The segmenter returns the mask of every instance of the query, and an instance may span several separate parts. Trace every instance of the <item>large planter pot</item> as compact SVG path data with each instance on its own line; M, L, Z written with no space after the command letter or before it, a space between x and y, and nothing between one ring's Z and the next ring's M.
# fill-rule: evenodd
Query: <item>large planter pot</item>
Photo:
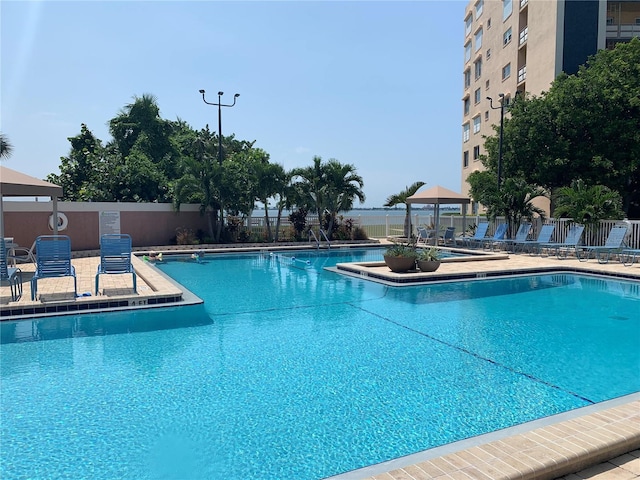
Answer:
M439 267L441 262L438 260L434 261L422 260L418 260L417 262L419 269L423 272L431 272L436 271Z
M415 268L416 261L415 257L394 256L390 256L384 255L384 260L386 264L391 270L392 272L399 273L406 272L410 270L414 270Z

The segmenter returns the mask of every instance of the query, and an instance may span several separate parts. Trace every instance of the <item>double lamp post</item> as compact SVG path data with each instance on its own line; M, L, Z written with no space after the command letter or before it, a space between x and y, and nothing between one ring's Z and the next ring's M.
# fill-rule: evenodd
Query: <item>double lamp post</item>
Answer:
M513 103L513 102L505 101L505 95L502 93L498 93L500 106L494 106L492 97L486 97L490 102L490 108L495 110L500 109L500 119L499 142L498 162L497 173L497 186L499 191L501 187L502 170L503 154L503 138L504 116L505 110L508 110ZM514 101L518 97L519 91L517 91L514 97Z
M225 93L221 91L218 92L218 102L214 103L206 101L205 96L205 89L198 90L202 95L203 100L205 104L209 105L218 106L218 162L221 167L223 158L222 153L222 126L221 107L233 107L236 103L237 98L241 95L237 93L234 94L233 103L231 104L221 104L221 96Z

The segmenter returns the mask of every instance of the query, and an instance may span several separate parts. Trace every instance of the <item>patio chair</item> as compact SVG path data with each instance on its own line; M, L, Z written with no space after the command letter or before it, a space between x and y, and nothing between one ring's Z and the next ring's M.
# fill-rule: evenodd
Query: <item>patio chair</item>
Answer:
M505 250L509 250L510 246L511 248L515 242L521 242L526 241L527 238L531 229L531 223L527 222L523 222L519 227L514 238L512 239L504 239L506 238L496 240L491 244L492 248L497 247L501 245L505 245Z
M475 242L484 239L488 230L489 226L488 221L479 223L473 236L463 236L459 238L463 246L470 247L468 248L473 248Z
M8 282L11 292L11 300L16 301L22 297L22 271L18 268L9 267L7 263L7 252L4 238L0 238L0 282Z
M632 266L636 262L636 258L640 260L640 249L624 248L620 253L619 257L621 262L625 266Z
M502 223L497 226L493 236L484 238L477 241L479 245L486 249L487 247L491 248L497 242L503 240L506 234L507 230L507 223Z
M417 236L416 243L419 244L428 244L433 237L434 233L434 231L426 228L427 227L417 227Z
M593 254L600 264L608 263L611 254L620 253L624 249L625 245L624 241L628 231L628 227L624 225L613 226L609 233L604 246L584 246L576 249L576 255L579 261L588 261Z
M575 224L570 227L564 242L554 242L540 243L538 247L540 254L544 248L547 250L547 255L550 256L552 250L559 259L567 258L568 252L577 248L581 240L585 227L582 225Z
M74 267L71 263L71 242L69 237L65 235L44 235L36 238L36 269L34 275L31 280L31 294L32 300L36 300L38 280L48 278L52 278L69 276L73 277L74 285L74 293L77 297L77 281Z
M451 244L453 246L455 243L455 227L447 227L443 234L439 237L443 245Z
M22 247L18 245L12 246L10 250L9 260L14 263L34 263L35 265L36 259L35 253L36 247L36 242L35 240L30 248Z
M134 293L137 293L137 277L131 262L132 246L131 236L127 234L106 234L101 236L100 247L100 261L95 278L95 294L98 295L99 289L99 279L101 274L122 274L131 273L133 280L133 287Z
M553 234L555 229L555 225L551 224L542 226L540 231L536 240L513 241L513 247L514 253L516 253L519 246L522 252L529 251L533 253L534 249L537 249L539 253L539 246L544 243L549 243Z

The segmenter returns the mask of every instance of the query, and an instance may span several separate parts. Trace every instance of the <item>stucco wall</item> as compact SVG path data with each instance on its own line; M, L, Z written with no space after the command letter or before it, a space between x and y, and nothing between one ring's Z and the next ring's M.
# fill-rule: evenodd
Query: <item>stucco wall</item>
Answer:
M197 205L182 205L179 212L175 212L170 204L158 204L70 202L58 202L58 211L64 213L68 220L68 226L62 233L70 236L73 250L91 250L99 248L100 227L100 212L120 212L120 232L130 234L135 247L154 245L167 245L176 234L177 228L188 228L195 232L199 229L207 231L207 222L205 217L201 216ZM13 237L15 242L22 246L30 247L38 235L46 235L52 233L48 225L53 206L51 202L4 201L4 225L6 237Z

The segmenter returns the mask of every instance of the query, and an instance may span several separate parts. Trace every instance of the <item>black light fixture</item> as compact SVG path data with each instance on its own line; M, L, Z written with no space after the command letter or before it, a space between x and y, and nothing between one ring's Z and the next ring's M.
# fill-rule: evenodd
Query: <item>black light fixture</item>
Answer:
M502 173L503 151L503 137L504 117L505 109L509 110L507 109L514 103L508 101L508 97L505 104L505 96L503 93L499 93L499 106L494 107L492 97L486 97L486 99L490 101L490 108L495 110L500 109L500 120L499 143L498 161L497 176L497 184L498 190L500 190L501 184ZM520 91L516 91L514 98L514 102L519 95Z
M221 98L224 92L218 90L218 102L214 103L206 101L205 96L205 90L201 88L198 92L202 94L203 102L208 105L218 106L218 134L219 138L218 147L218 161L219 165L222 165L222 126L221 107L233 107L236 103L237 98L241 95L237 93L234 95L233 104L221 104Z

